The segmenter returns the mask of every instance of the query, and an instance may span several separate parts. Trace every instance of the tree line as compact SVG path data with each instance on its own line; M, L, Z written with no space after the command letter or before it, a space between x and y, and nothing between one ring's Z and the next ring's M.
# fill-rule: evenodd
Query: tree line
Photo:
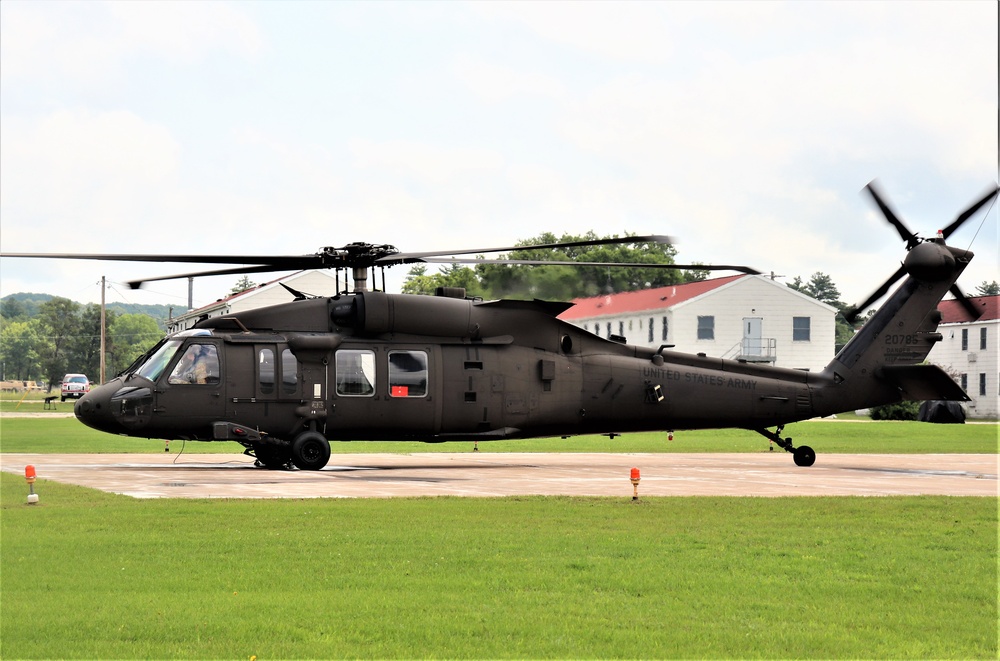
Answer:
M670 244L639 242L632 244L601 245L551 249L519 249L510 252L500 260L611 262L636 264L632 267L531 266L508 264L450 264L440 269L438 273L429 273L426 264L412 267L402 288L403 293L432 295L437 287L463 287L469 296L493 299L519 297L553 300L568 300L611 292L621 292L652 288L706 279L710 271L696 268L685 270L642 268L641 264L673 264L677 249ZM518 246L586 241L613 237L599 237L592 231L580 236L565 234L560 237L547 233L518 242Z
M93 381L99 380L100 363L101 310L98 304L83 304L61 297L49 297L44 301L29 305L14 297L5 297L0 304L0 368L3 380L30 380L47 382L51 390L66 373L84 373ZM142 313L127 313L105 308L105 357L107 375L114 375L127 367L163 336L161 325L152 316Z

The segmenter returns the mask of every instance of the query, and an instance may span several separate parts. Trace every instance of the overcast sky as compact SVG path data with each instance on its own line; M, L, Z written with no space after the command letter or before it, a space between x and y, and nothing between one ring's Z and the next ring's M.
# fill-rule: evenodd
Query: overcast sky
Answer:
M681 262L738 263L791 277L830 274L846 302L857 301L898 267L904 245L859 190L876 177L909 227L925 236L948 223L998 177L998 19L996 2L723 3L421 2L4 2L0 3L0 244L5 252L208 253L298 255L357 241L392 244L407 252L510 244L541 233L654 233L675 236ZM21 291L52 293L84 302L99 301L101 274L112 282L108 300L186 306L187 282L155 283L136 293L119 284L130 278L188 271L188 265L2 259L0 263L0 296ZM997 206L975 217L949 241L978 255L960 283L968 290L999 275ZM227 294L237 276L195 282L196 307ZM389 289L397 292L408 267L389 271Z

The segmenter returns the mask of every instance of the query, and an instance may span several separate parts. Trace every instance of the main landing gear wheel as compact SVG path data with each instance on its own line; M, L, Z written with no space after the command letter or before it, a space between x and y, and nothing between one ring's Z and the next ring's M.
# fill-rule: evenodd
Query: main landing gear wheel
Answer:
M269 443L255 442L252 447L255 457L260 465L268 469L277 470L288 468L291 461L291 453L290 448L286 445L280 445Z
M323 435L314 431L308 431L302 433L293 440L291 447L291 462L301 470L319 470L326 466L329 460L331 452L329 443Z
M816 455L812 448L808 446L799 446L793 450L793 458L794 462L797 466L806 467L811 466L815 463Z

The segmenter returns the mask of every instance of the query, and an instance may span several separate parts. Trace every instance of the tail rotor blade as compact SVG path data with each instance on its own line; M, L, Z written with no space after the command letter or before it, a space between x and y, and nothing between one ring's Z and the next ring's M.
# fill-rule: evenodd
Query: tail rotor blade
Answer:
M864 187L868 193L882 212L888 222L894 226L902 239L906 242L908 251L920 242L916 235L907 228L898 217L890 206L884 201L881 193L879 192L877 183L874 180Z
M958 285L953 285L949 290L960 304L971 317L971 321L975 321L983 314L983 310L981 306L977 306L972 300L965 295Z
M992 200L1000 191L1000 187L995 186L989 191L982 198L973 204L955 219L952 223L942 230L942 236L946 240L952 233L956 231L983 206Z
M906 274L906 267L901 265L897 271L861 303L851 307L844 311L843 315L848 322L853 324L859 314L865 310L876 301L886 294L887 291L900 279Z

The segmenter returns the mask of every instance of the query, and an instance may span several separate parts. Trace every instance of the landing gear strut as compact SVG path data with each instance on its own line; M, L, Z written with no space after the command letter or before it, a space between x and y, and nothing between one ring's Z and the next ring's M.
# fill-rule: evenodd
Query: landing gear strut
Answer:
M811 466L815 463L816 455L812 448L804 445L797 447L793 446L791 437L782 439L780 435L784 429L782 424L773 432L766 429L754 429L759 433L788 452L792 453L794 462L797 466L806 467Z

